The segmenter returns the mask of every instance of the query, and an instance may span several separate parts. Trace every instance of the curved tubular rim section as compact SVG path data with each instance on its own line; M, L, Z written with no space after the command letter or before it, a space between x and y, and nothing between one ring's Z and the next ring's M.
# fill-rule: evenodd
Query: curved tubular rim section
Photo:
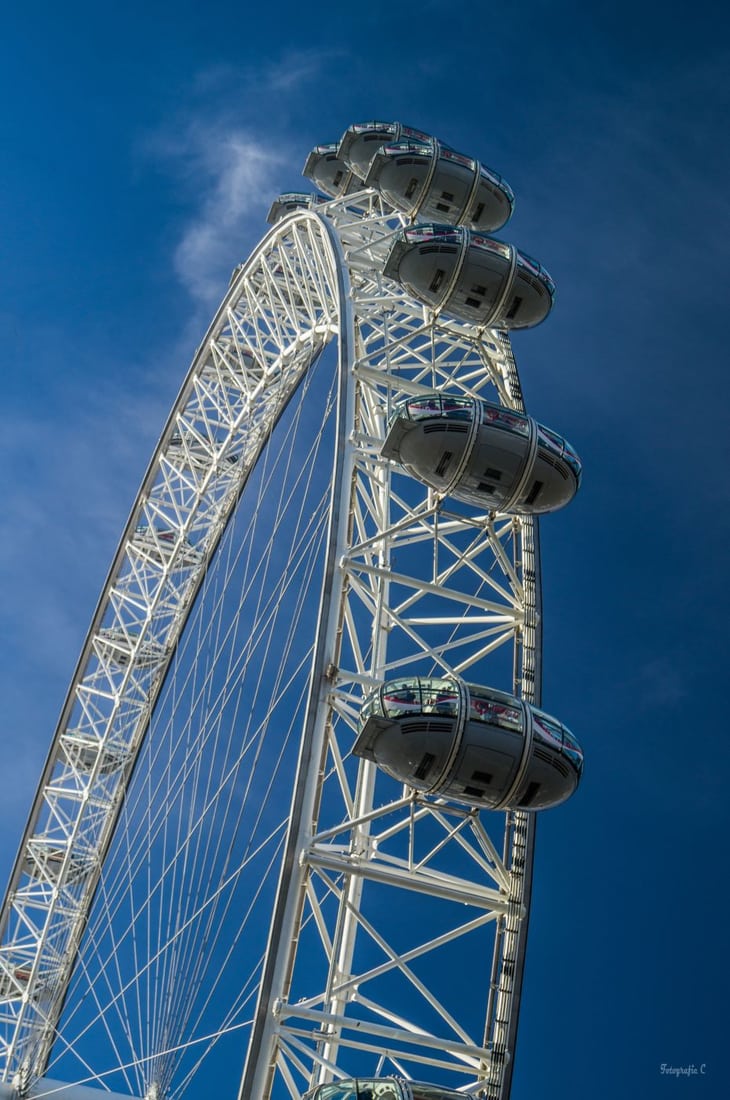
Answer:
M348 280L339 242L332 225L325 223L333 258L339 259L333 266L340 309L338 360L338 403L335 471L332 483L327 549L305 723L301 741L287 837L254 1022L239 1092L241 1100L254 1096L269 1096L275 1065L265 1043L271 1044L272 1017L270 1000L274 986L289 987L294 954L276 953L274 947L283 940L289 942L300 916L303 903L300 881L296 891L291 888L297 856L302 846L302 833L312 819L317 792L313 779L323 755L322 728L316 722L322 711L321 702L327 667L334 654L328 651L331 637L329 628L333 610L339 610L339 600L334 597L333 588L342 586L342 575L335 568L341 541L341 526L346 507L344 492L349 490L349 481L344 475L346 453L344 438L352 418L353 384L352 376L354 333Z
M212 342L216 324L224 315L227 307L245 284L249 273L255 269L256 260L264 256L266 241L285 240L288 234L296 236L299 227L318 225L319 243L330 260L321 274L331 296L336 285L338 301L347 303L347 320L343 323L344 311L340 308L340 323L342 336L352 344L353 321L349 296L345 295L345 267L358 269L359 258L354 261L347 253L349 246L353 256L357 251L364 258L365 266L377 267L376 259L383 253L383 240L389 231L387 225L380 235L374 233L368 241L369 224L367 211L348 212L346 199L328 204L320 211L296 212L277 224L258 247L229 291L209 330L205 340L194 361L194 365L164 431L143 484L143 491L154 486L157 465L166 448L170 445L178 420L176 415L182 407L183 395L189 392L188 385L192 388L194 368L198 365L203 366L208 344ZM524 935L526 931L524 908L529 899L529 863L523 863L520 873L514 875L523 882L519 891L511 896L509 913L514 919L514 926L501 933L500 944L504 944L511 934L516 952L517 973L515 977L506 978L503 964L506 957L515 958L508 950L506 955L502 947L498 947L499 959L495 954L493 974L497 975L498 993L490 1007L484 1047L491 1045L492 1054L502 1048L507 1059L492 1058L488 1067L479 1068L479 1077L490 1098L499 1096L504 1098L508 1095L511 1072L508 1054L513 1050L522 966L524 959ZM529 612L530 622L525 621L524 637L532 630L532 636L518 646L516 641L514 674L516 683L521 689L520 693L532 701L539 701L534 692L539 691L539 618L533 618L537 613L536 603L539 596L539 580L536 569L532 567L532 576L528 577L529 566L523 560L526 556L521 532L531 530L531 520L522 520L520 525L515 520L515 546L518 550L519 565L514 565L515 575L519 574L524 582L526 607L524 611ZM501 353L508 364L500 389L500 380L495 377L494 381L500 393L500 401L507 392L508 400L521 408L521 393L507 338L501 334L470 331L467 325L445 318L437 323L421 310L420 331L427 342L430 324L434 341L443 338L439 333L451 333L457 344L462 338L477 345L480 340L491 337L501 346ZM323 681L327 658L321 640L324 625L323 604L320 604L320 611L318 631L320 642L315 660L315 671L310 688L309 727L308 737L312 737L312 725L314 721L315 695ZM423 379L430 370L430 375L439 377L439 385L443 385L446 368L442 371L441 362L428 360L430 352L421 350L427 345L410 344L409 330L398 314L397 301L395 306L390 306L394 319L394 325L402 324L402 347L414 348L414 354L423 356L424 371ZM118 576L121 565L125 559L125 548L133 536L139 514L137 506L140 496L127 524L104 591L107 592ZM95 630L101 629L104 619L103 599L97 608L90 632L64 712L64 717L67 721L74 703L73 693L74 685L93 644ZM275 983L273 972L263 987L260 1016L267 1011L267 1002L270 991L274 987L287 991L289 978L287 967L291 970L291 963L284 960L280 965ZM320 336L322 343L333 334L336 309L332 309L329 315L323 317L320 327L311 327L310 363L318 348ZM288 920L288 927L294 927L299 919L296 899L292 901L281 900L276 926L280 930ZM328 541L330 565L325 576L325 585L335 582L332 555L336 545L334 516L336 504L333 497L333 504ZM256 1062L263 1066L270 1082L274 1067L268 1054L265 1058L260 1057L263 1050L263 1040L257 1040L257 1047L251 1057L251 1063ZM351 349L341 347L341 385L349 384ZM509 823L505 840L504 863L508 868L514 857L514 830ZM424 385L420 373L404 376L403 385L406 391L413 386L417 393ZM293 829L284 868L283 875L296 857L297 839ZM288 1015L293 1019L305 1019L305 1010L290 1005ZM338 468L339 490L345 495L347 481L340 462ZM344 414L344 402L340 407L338 417L341 435L350 414ZM197 576L200 583L213 553L214 546L208 548L209 552ZM52 750L43 780L49 777L58 758ZM370 212L374 224L379 216L384 226L389 215L373 208ZM533 830L531 815L520 815L520 824L523 829ZM369 573L363 566L358 565L361 577L374 576L376 571L372 566ZM457 522L444 511L443 526ZM191 592L186 607L191 608L197 589L197 585ZM22 848L16 868L18 878L22 870ZM331 610L338 602L333 595L323 602L328 602ZM232 509L241 490L240 486L229 502ZM388 375L384 386L394 389L392 382L394 376ZM478 1057L480 1052L477 1044L471 1046L472 1056ZM476 387L474 392L478 392L479 383L466 381L463 385ZM338 496L342 511L347 507L344 496ZM157 692L161 688L164 673L159 676L156 686ZM216 454L216 462L220 463L226 449ZM458 356L455 351L453 356L446 355L447 360L457 362ZM167 655L168 663L174 649L174 641ZM297 797L300 802L307 801L301 792ZM313 848L309 854L313 860L317 853ZM395 301L403 293L399 290L393 297ZM491 614L493 609L485 603L484 608ZM348 246L347 237L349 232L353 242ZM316 796L317 792L310 788L309 796ZM344 358L348 361L348 369L343 369ZM242 1095L246 1095L246 1083L242 1087ZM515 935L521 937L515 946L514 941ZM514 623L519 622L516 609ZM58 747L58 734L53 746ZM260 440L260 447L264 446L265 440ZM337 1027L346 1027L346 1021L341 1026L338 1022ZM346 255L343 262L341 248ZM275 273L269 272L270 277L275 278ZM385 296L389 293L386 288L383 292ZM526 661L525 654L528 649L529 653ZM383 585L390 583L386 578ZM42 795L42 787L37 798ZM301 817L301 809L296 812ZM521 655L516 656L519 648ZM398 368L396 355L396 373ZM217 533L218 538L223 527ZM288 915L284 917L285 908ZM291 295L291 287L287 292ZM331 215L332 223L328 220ZM369 369L366 365L363 370Z
M241 300L247 280L276 248L301 229L331 246L322 219L312 211L298 212L272 228L257 246L227 292L206 333L180 390L149 464L123 532L93 616L66 698L36 794L7 889L0 917L0 934L5 935L18 886L23 874L24 859L37 822L45 806L45 793L61 755L61 741L77 702L77 692L94 654L94 646L109 606L110 594L127 559L128 549L144 505L157 482L162 462L181 417L187 408L197 380L202 375L211 354L211 346L230 317L233 305ZM267 439L266 433L260 439L233 492L223 496L225 507L212 526L212 536L185 593L182 617L177 620L174 636L169 637L163 666L156 669L156 678L147 698L144 718L134 748L134 755L127 763L125 784L130 774L152 710L163 684L177 641L222 534ZM50 1049L55 1021L62 1008L65 992L56 995L53 1007L44 1009L41 1025L33 1033L42 1032L40 1056L30 1073L41 1074ZM333 334L334 319L326 306L333 304L324 299L320 303L322 320L311 325L307 364L313 361ZM117 813L101 844L95 874L89 878L80 911L88 912L97 885L101 862L112 835ZM303 376L305 367L295 374L287 396L276 404L274 414L269 422L269 433L283 412L287 401ZM5 1078L14 1076L20 1068L20 1063L13 1063L14 1043L12 1039L6 1048ZM328 290L331 281L332 261L330 257L330 272L319 272L322 287ZM86 917L82 915L72 941L76 946ZM64 971L67 980L73 963L67 958ZM39 971L38 961L33 961L33 979L37 979ZM28 991L23 1004L32 1004L32 995ZM19 1025L24 1024L25 1011L19 1011ZM213 460L218 462L225 452Z

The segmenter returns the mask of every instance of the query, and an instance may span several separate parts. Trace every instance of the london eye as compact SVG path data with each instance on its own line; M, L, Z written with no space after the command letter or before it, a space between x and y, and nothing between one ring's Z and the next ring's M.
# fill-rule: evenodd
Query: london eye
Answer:
M198 349L147 469L97 605L25 827L0 918L0 1096L91 1100L101 1092L157 1100L237 1092L245 1100L451 1100L461 1094L507 1100L511 1089L527 936L537 813L569 798L581 779L583 751L563 719L542 710L539 515L567 505L580 487L581 462L566 438L526 412L509 333L546 319L556 287L542 263L493 235L509 221L515 196L500 174L421 131L376 121L350 126L339 142L315 147L303 170L317 192L280 195L270 208L271 229L238 269Z

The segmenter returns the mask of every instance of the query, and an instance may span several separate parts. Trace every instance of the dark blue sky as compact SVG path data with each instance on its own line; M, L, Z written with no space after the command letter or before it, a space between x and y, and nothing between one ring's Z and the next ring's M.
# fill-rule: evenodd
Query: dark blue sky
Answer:
M657 3L571 5L527 0L521 5L381 3L339 9L287 3L254 9L226 3L49 4L6 12L0 52L0 93L3 99L0 324L4 387L0 436L6 482L1 549L5 759L13 764L0 805L0 875L8 869L80 645L129 507L174 395L231 272L263 234L268 203L279 191L304 188L300 168L314 143L337 139L350 121L390 117L427 130L503 172L517 194L516 213L503 235L545 263L559 286L556 307L547 324L514 340L529 410L574 442L585 462L584 487L572 507L542 523L545 606L545 706L575 729L586 749L586 776L573 802L542 817L514 1100L725 1095L726 986L730 971L723 915L730 759L725 724L728 510L727 242L728 238L728 45L720 7L701 2L675 11ZM706 1064L706 1075L678 1081L660 1073L660 1065Z

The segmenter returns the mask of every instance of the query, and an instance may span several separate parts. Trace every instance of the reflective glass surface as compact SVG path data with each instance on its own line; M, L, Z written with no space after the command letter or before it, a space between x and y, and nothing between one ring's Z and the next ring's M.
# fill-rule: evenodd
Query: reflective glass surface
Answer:
M480 721L513 731L520 732L523 727L523 712L518 700L504 693L470 684L468 688L469 692L469 719Z
M336 1083L326 1084L321 1086L308 1095L309 1100L357 1100L357 1087L355 1081L344 1081Z
M510 259L512 251L512 246L492 238L472 233L470 243L474 247L499 255L506 259Z
M425 712L452 715L457 715L459 708L459 694L454 682L447 679L442 680L431 679L422 681L422 704Z
M400 129L400 137L406 139L418 141L424 143L428 143L433 141L433 138L429 134L413 128L402 126ZM449 148L445 146L441 143L442 148Z
M565 727L563 727L563 734L564 738L563 747L563 754L570 759L579 774L582 773L583 765L583 752L581 747L574 735Z
M579 485L582 479L582 466L578 455L568 442L564 440L564 449L563 458L570 467L575 475Z
M437 394L429 397L417 398L409 401L407 405L407 410L411 419L422 419L441 414L442 410L442 406L440 398Z
M446 395L442 395L442 406L444 415L460 419L472 420L474 403L470 398L463 398Z
M560 723L551 716L533 707L532 709L533 717L533 726L534 736L540 741L554 748L559 752L563 744L563 729Z
M517 412L484 402L482 402L482 424L490 425L507 430L525 437L529 436L529 418Z
M446 243L459 243L463 240L462 232L459 228L432 224L426 224L407 228L404 232L405 241L409 244L415 244L436 239Z
M372 121L367 123L357 124L353 124L349 129L357 135L373 132L395 134L396 130L396 124L377 121Z
M358 1078L344 1080L319 1086L310 1092L306 1094L305 1100L402 1100L403 1094L397 1081L392 1078Z
M514 203L514 193L503 177L496 171L482 164L480 166L480 174L494 183L498 184L508 197L511 203Z
M385 682L380 688L367 697L361 709L360 718L362 726L372 714L395 719L408 714L434 713L457 716L459 707L459 690L457 682L449 678L422 678L414 677Z
M554 297L555 291L555 285L554 281L545 267L532 257L520 250L517 253L517 259L518 265L526 268L541 279L545 285L551 297Z
M538 433L539 441L550 450L556 454L562 457L564 450L564 441L562 437L543 425L538 425Z
M413 1100L464 1100L465 1094L460 1092L435 1085L411 1082L410 1086L413 1097Z
M452 163L458 164L472 171L476 169L477 163L474 159L465 155L456 152L448 148L442 146L440 153L440 157Z
M397 406L394 413L394 419L406 412L409 418L413 420L423 419L441 415L459 419L471 420L474 404L473 399L435 393L410 400Z
M391 683L384 686L382 694L382 702L384 714L388 717L397 717L404 714L421 712L423 708L418 681L404 684Z

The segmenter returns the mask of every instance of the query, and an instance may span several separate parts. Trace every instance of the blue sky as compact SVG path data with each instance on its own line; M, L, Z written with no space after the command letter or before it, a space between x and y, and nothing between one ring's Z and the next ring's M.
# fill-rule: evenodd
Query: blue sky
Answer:
M5 759L13 762L0 805L0 876L7 872L64 694L123 523L180 381L233 268L263 235L268 204L279 191L306 189L300 169L313 144L336 139L352 121L392 117L429 131L502 172L518 195L515 215L503 235L543 261L559 286L556 307L547 324L514 340L529 410L574 442L584 461L584 487L572 507L542 524L546 643L543 704L573 727L587 750L585 783L571 803L542 819L514 1100L616 1096L721 1095L727 1090L724 1027L728 958L723 907L728 821L726 777L730 759L723 717L726 691L729 398L726 343L728 199L728 46L712 5L701 2L674 12L655 3L501 5L379 2L336 10L288 2L257 9L222 2L60 6L43 1L5 14L0 81L3 102L0 324L4 388L0 433L5 487L1 547ZM660 1073L660 1065L706 1064L706 1075L678 1081Z

